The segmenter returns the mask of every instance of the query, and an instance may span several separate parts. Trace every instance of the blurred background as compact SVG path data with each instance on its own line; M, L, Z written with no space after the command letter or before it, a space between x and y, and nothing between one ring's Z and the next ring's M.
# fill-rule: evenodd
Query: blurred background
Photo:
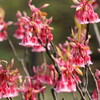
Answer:
M71 8L71 4L72 6L73 4L72 0L33 0L32 4L33 3L36 7L39 7L46 3L48 3L51 5L48 7L41 10L44 11L48 13L48 18L53 17L53 21L51 25L55 29L52 32L54 36L54 40L52 41L56 44L63 43L66 41L68 35L69 37L70 35L70 31L69 26L73 27L75 26L73 16L74 18L75 10L76 9ZM16 13L18 10L22 12L24 11L27 12L28 15L30 15L30 10L28 6L28 0L0 0L0 7L2 7L5 11L5 20L6 22L10 21L17 22ZM10 62L13 57L15 60L15 67L16 67L20 68L20 72L24 75L23 70L20 65L20 64L17 60L13 53L11 48L8 42L9 41L2 41L4 42L0 42L0 59L6 60ZM94 72L96 68L100 68L100 62L99 64L100 59L100 55L97 50L99 47L96 37L94 33L93 27L94 26L90 25L90 33L92 37L90 40L90 44L89 44L93 53L91 56L92 56L93 65L92 68ZM25 52L25 48L21 46L18 45L18 44L20 41L14 38L13 35L17 27L12 25L13 26L9 26L8 29L9 36L13 42L14 45L16 49L19 56L22 57ZM35 65L39 65L41 64L41 60L40 59L41 55L36 53L32 53L30 48L29 50L28 48L30 62L31 66ZM99 8L95 10L98 14L100 17L100 8ZM90 87L94 88L94 84L90 84L89 87ZM99 29L100 31L100 23L97 24ZM65 100L74 100L70 98ZM90 81L90 83L92 82L92 78ZM48 99L51 100L53 99ZM61 100L60 98L59 100Z

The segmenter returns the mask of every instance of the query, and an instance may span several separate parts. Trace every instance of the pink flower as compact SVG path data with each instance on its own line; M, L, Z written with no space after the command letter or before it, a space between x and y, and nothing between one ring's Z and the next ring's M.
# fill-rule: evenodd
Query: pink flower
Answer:
M31 31L27 31L24 37L21 42L22 43L18 43L21 45L27 47L33 47L31 46L36 45L37 39L36 40L33 36L32 38L32 33L29 32Z
M24 14L24 15L23 17L20 11L18 11L16 15L18 19L18 22L14 24L18 26L18 28L15 32L14 37L18 39L23 39L24 38L26 33L29 29L29 20L28 16Z
M41 92L45 92L44 91L46 87L44 86L42 86L42 85L38 79L38 77L30 78L32 77L27 77L25 81L23 82L23 86L21 86L20 91L20 92L24 93L24 100L37 100L36 95Z
M100 19L98 18L98 14L94 12L94 10L92 6L92 5L89 0L82 0L76 4L78 4L78 6L76 6L76 10L75 17L79 22L81 24L95 23L100 22Z
M93 8L96 9L100 6L99 0L92 0L93 3L92 4Z
M89 65L92 64L90 55L91 53L90 49L88 45L85 45L81 43L74 43L73 47L72 45L71 53L73 56L73 57L72 61L75 66L78 66L85 67L85 65Z
M45 52L47 50L40 44L36 44L38 45L34 45L32 48L32 52Z
M57 82L56 87L57 88L54 88L55 91L59 93L60 91L60 93L63 92L75 92L76 90L76 83L74 79L69 75L70 76L66 76L66 73L63 73L60 80Z
M57 81L58 75L53 65L46 65L44 64L40 67L33 67L34 71L34 72L36 75L35 76L39 78L40 82L43 84L47 84L53 86L54 86L56 81Z
M29 5L31 11L31 15L28 17L26 13L24 12L22 17L22 15L18 10L17 14L18 22L15 24L18 25L18 29L16 30L14 35L17 39L21 39L21 42L19 44L26 47L32 47L32 51L35 52L44 52L46 51L44 47L45 46L46 46L50 49L49 47L50 43L53 39L53 36L51 32L52 29L53 28L48 25L52 22L52 18L48 19L46 18L47 14L46 13L41 11L41 9L46 7L49 5L47 4L46 4L39 8L37 8L33 5L31 5L32 0L30 0L28 4L28 7Z
M98 100L98 97L97 92L98 91L94 90L92 95L92 99L94 100Z
M25 34L25 31L23 27L22 26L18 26L20 27L15 31L14 37L18 39L23 39Z
M17 87L18 89L17 84L18 79L19 77L17 68L16 70L11 70L11 66L13 65L7 65L6 68L2 68L4 67L1 65L0 66L0 98L14 97L18 95L18 91ZM5 63L5 61L0 61L3 62Z
M0 21L0 42L1 42L7 39L7 33L6 29L7 27L7 23L3 21L4 22ZM0 18L0 20L1 20L1 19Z

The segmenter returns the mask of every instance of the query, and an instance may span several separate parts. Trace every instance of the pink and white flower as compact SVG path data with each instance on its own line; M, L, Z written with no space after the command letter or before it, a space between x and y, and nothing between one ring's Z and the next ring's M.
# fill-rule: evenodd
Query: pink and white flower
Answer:
M2 68L4 67L0 64L0 98L8 98L6 97L10 98L8 97L14 97L18 95L18 89L17 82L19 78L18 70L17 69L13 70L11 70L11 67L14 65L7 65L6 68ZM0 61L0 62L4 62L4 63L7 61Z
M47 4L46 4L39 8L37 8L33 5L31 5L32 0L30 0L28 4L28 7L29 5L31 12L31 16L30 14L29 18L25 12L24 13L23 17L22 15L18 10L17 14L18 22L15 24L18 25L18 29L16 30L14 35L17 39L21 39L22 40L19 44L26 47L32 47L32 51L37 52L45 52L45 50L44 46L45 46L49 47L47 46L51 44L49 43L53 40L53 36L51 32L52 28L48 25L52 22L52 18L48 19L46 18L47 14L47 13L41 11L41 9L46 7L49 5Z
M100 22L100 20L97 13L95 13L91 2L89 1L91 0L80 0L82 1L78 2L77 3L78 6L72 6L76 8L75 18L77 19L80 24L85 24L92 23L96 23ZM72 0L74 1L76 0Z

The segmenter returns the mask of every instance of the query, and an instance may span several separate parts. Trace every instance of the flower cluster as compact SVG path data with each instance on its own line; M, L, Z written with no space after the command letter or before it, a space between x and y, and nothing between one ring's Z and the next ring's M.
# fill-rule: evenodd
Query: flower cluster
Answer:
M18 95L18 90L17 83L19 79L20 75L19 77L18 69L12 70L11 69L13 66L13 59L11 65L8 65L6 61L2 60L0 60L0 98L5 98L14 97ZM5 66L1 64L3 63L7 64Z
M44 52L45 50L45 48L43 47L47 46L49 49L50 44L50 40L51 41L53 40L53 36L51 32L52 29L53 28L48 25L52 22L52 18L48 19L46 18L47 14L47 13L41 11L41 9L46 7L49 5L47 4L46 4L39 8L37 8L33 5L31 5L31 2L33 1L30 0L28 5L29 5L31 12L31 14L29 18L25 12L24 11L24 16L22 16L22 14L18 11L17 15L18 19L18 22L15 24L18 25L18 29L16 31L14 35L17 39L21 39L21 42L19 44L26 47L32 47L32 51L39 52Z
M18 27L16 31L15 32L14 37L21 40L22 41L18 44L27 47L31 47L33 52L46 52L47 54L50 58L52 62L52 63L48 65L46 60L43 56L43 64L39 66L33 66L33 71L34 75L32 76L28 75L30 74L27 69L27 65L30 66L30 65L27 59L19 57L10 39L8 37L8 41L17 59L21 64L23 69L27 76L25 76L24 80L22 83L22 78L18 71L18 69L13 70L12 68L14 64L14 60L12 60L10 65L9 63L4 60L0 60L0 99L3 98L11 99L16 96L20 93L21 93L24 100L37 100L37 95L45 92L46 86L47 85L51 86L53 90L52 95L53 93L54 100L56 100L55 93L55 92L59 93L66 92L74 92L78 90L81 96L81 100L86 100L85 98L85 94L87 94L88 98L91 100L98 100L100 93L99 95L100 89L100 71L96 69L95 77L93 74L90 66L92 63L90 54L92 53L89 46L89 40L91 36L89 34L89 24L91 23L95 23L100 22L100 19L98 18L98 14L94 12L94 9L98 6L98 2L95 0L74 0L72 1L78 5L72 7L76 8L75 18L75 23L76 25L74 29L71 28L71 37L67 37L67 39L65 43L64 44L60 44L57 46L52 42L53 38L52 32L51 32L53 28L49 26L52 21L52 18L48 19L47 18L47 14L46 12L42 12L41 9L46 7L50 5L45 3L42 7L38 8L31 4L33 0L29 0L28 5L31 11L31 13L29 17L26 12L23 12L23 15L19 10L16 15L18 19L18 21L14 24ZM6 23L4 20L4 12L0 7L0 41L6 40L8 36L7 31L7 26L11 24L12 23ZM88 71L90 71L91 75L92 75L97 86L95 87L97 87L93 92L92 97L89 93L87 88L88 86ZM25 56L29 56L26 53Z
M38 78L36 77L26 77L25 81L23 82L22 86L21 86L19 91L23 93L24 93L24 100L37 100L36 97L36 95L42 92L43 93L46 87L42 85Z
M92 0L93 1L89 0L80 0L80 2L77 0L72 0L79 6L72 6L76 8L76 12L75 15L76 19L80 22L78 23L82 24L95 23L100 22L100 19L98 18L98 14L94 12L94 10L92 4L92 3L96 2ZM94 6L95 8L95 5Z

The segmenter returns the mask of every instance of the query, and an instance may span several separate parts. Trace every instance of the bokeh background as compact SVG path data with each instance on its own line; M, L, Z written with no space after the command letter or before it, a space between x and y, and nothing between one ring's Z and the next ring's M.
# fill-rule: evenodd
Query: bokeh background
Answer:
M50 5L49 7L42 9L44 11L48 13L48 18L53 17L53 21L51 25L55 29L52 32L54 36L54 40L52 41L56 44L63 43L66 41L68 35L69 37L70 35L70 31L69 26L74 27L74 19L75 9L71 8L72 3L73 4L72 0L33 0L32 4L33 3L36 7L39 7L46 3L49 3ZM5 11L5 20L6 22L10 21L17 22L16 13L18 10L22 12L25 11L30 15L30 10L28 6L28 0L0 0L0 7L2 7ZM90 40L90 44L89 44L93 53L91 56L92 56L93 65L91 66L94 72L97 67L99 70L100 66L100 62L99 64L100 59L100 55L97 50L99 47L95 34L93 29L93 25L90 25L90 33L92 37ZM15 60L15 67L17 67L19 68L21 73L24 75L23 70L21 67L20 63L19 63L14 55L10 46L8 42L9 41L2 41L4 42L0 42L0 60L3 59L8 61L9 63L13 57ZM18 45L19 41L13 37L13 35L17 27L12 25L13 26L8 27L9 36L13 42L14 45L16 49L19 56L22 57L25 52L25 48L21 46ZM29 59L31 66L36 65L40 65L41 63L41 54L33 53L32 54L31 49L28 49L29 53ZM67 95L65 94L64 93L65 97L70 98L64 100L73 100L72 96L73 95L68 93ZM93 79L90 79L90 83L89 87L91 91L94 87L94 84L92 80ZM46 95L48 96L45 96L51 98L47 100L52 100L51 95L49 90ZM100 17L100 8L96 9L96 11ZM100 23L97 24L99 29L100 31ZM59 94L59 97L61 97L62 94ZM22 100L19 98L15 99L18 100ZM60 100L62 99L58 99ZM78 98L77 100L79 100ZM48 94L50 95L47 95Z

